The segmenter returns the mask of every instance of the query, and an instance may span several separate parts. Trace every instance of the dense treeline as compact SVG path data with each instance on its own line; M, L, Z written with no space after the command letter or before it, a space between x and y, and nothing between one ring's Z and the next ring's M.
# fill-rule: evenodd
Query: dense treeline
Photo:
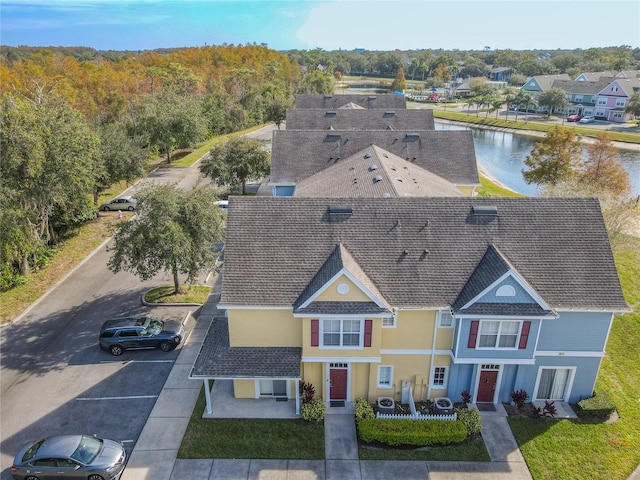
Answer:
M291 58L303 65L320 65L332 72L339 72L343 75L378 75L392 77L396 75L399 68L403 68L407 79L424 81L428 80L430 85L445 82L456 76L466 77L480 77L488 74L490 67L510 67L523 83L529 76L549 74L568 73L573 79L583 72L615 71L640 69L640 49L624 45L616 47L545 51L541 50L517 51L513 50L452 51L427 49L407 51L373 51L357 50L349 51L293 50L288 52Z
M61 48L3 47L0 59L0 151L2 155L0 191L0 291L22 283L29 271L45 262L53 247L75 228L96 216L99 195L112 184L122 181L130 182L142 175L150 159L162 155L170 163L175 148L193 148L212 135L232 132L269 121L281 122L297 92L331 92L331 77L316 70L304 74L303 70L285 54L257 45L235 46L225 45L154 52L100 52L85 48Z

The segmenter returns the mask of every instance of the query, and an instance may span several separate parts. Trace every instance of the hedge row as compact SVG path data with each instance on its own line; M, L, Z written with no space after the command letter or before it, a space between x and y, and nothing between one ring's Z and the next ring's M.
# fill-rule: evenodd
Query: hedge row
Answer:
M615 411L616 407L614 403L606 393L598 393L590 398L579 401L577 405L577 415L581 417L606 417Z
M430 445L459 443L465 440L467 436L467 430L464 424L459 421L431 420L391 419L373 419L363 418L358 423L358 430L361 439L366 442L379 442L393 446L404 445L421 447Z

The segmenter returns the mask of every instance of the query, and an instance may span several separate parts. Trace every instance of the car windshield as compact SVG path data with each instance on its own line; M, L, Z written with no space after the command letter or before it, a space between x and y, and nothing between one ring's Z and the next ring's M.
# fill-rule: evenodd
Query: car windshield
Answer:
M146 328L147 333L151 335L155 335L159 334L162 330L163 326L163 322L160 320L153 318L151 318L147 327Z
M44 441L44 439L41 439L30 446L25 453L22 459L23 463L28 461L35 456L36 453Z
M91 464L95 460L101 449L103 441L99 439L91 436L83 435L78 446L71 456L75 460L84 464Z

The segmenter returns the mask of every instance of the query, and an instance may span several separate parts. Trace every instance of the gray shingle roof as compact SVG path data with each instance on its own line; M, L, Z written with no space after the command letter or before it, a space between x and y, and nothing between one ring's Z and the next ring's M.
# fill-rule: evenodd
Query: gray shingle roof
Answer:
M334 110L320 109L288 109L286 116L286 130L384 130L388 129L399 130L435 130L435 124L432 110L426 109L390 109L386 110L376 109L349 110L341 109Z
M229 341L228 322L226 318L215 318L212 323L190 374L191 378L254 378L258 377L273 378L299 378L302 349L295 347L230 347Z
M387 94L375 94L371 95L351 94L334 95L312 94L297 94L295 101L295 108L310 108L337 109L347 104L352 103L368 109L401 109L406 108L406 99L403 95Z
M459 185L479 185L479 180L472 134L471 130L449 131L391 131L385 130L363 131L324 131L312 130L279 131L275 130L273 135L270 184L294 184L333 165L371 145L375 145L408 161L452 183Z
M612 82L612 78L596 81L586 81L564 80L555 80L552 84L552 88L558 88L563 90L569 94L578 94L595 95Z
M380 197L413 196L441 196L451 197L462 196L461 192L450 182L404 159L373 145L297 183L294 195L304 197Z
M306 315L336 315L341 314L345 315L364 314L373 314L392 313L384 307L379 307L376 303L372 302L313 302L306 307L298 309L294 309L294 313Z
M394 307L442 308L453 303L482 260L490 245L494 245L533 289L554 309L586 309L616 311L627 309L622 293L598 201L594 199L547 198L373 198L337 199L258 197L248 198L230 197L227 221L227 238L221 300L223 306L292 306L339 244L343 245L387 302ZM497 216L484 219L474 218L472 207L478 205L497 206ZM332 205L350 205L353 213L332 221L327 208Z
M476 303L465 309L454 312L457 314L474 315L509 316L554 317L557 316L551 311L541 308L538 304L530 303L513 304L503 303Z

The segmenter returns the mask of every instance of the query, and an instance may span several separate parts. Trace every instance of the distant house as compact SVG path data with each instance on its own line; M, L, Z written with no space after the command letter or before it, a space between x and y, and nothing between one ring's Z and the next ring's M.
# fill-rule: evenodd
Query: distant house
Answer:
M543 75L530 77L520 89L521 90L528 92L535 98L539 97L544 92L550 90L553 86L554 81L560 80L563 81L572 81L568 74L558 74L556 75ZM537 106L537 112L545 112L548 108L545 106Z
M361 168L366 153L366 149L374 146L378 147L380 155L391 154L454 185L462 195L471 196L476 187L480 186L472 134L470 130L452 131L424 130L420 131L382 130L281 130L273 132L271 170L269 180L260 186L258 195L283 196L296 196L296 188L302 181L338 164L344 164L348 161L350 166ZM354 182L354 176L345 171L349 181ZM397 164L397 169L410 166Z
M612 79L616 74L615 72L611 71L604 71L600 72L584 72L574 79L577 81L591 81L593 82L598 81L603 77Z
M318 397L328 402L391 397L400 401L448 397L458 402L461 390L469 390L474 402L509 402L511 390L525 389L532 399L574 402L592 395L615 312L627 311L597 199L555 198L310 198L230 197L228 210L225 260L219 306L227 315L214 320L189 376L204 381L208 412L215 408L210 395L211 380L232 380L235 398L296 400L290 408L300 411L299 381L312 383Z
M435 130L435 124L432 110L422 109L360 109L339 109L335 110L297 108L286 110L286 130L401 130L405 131L412 130Z
M582 116L588 115L590 116L595 114L595 108L597 100L597 95L611 82L612 78L603 77L596 81L584 80L580 81L572 80L554 80L551 87L566 91L567 99L571 104L565 110L565 114L578 114Z
M615 77L610 83L597 93L596 102L593 114L596 118L600 118L609 121L622 123L633 118L631 113L625 113L625 110L632 95L640 90L640 77L627 77L624 75Z
M489 75L489 79L493 81L504 82L508 81L512 73L512 69L509 67L495 67L490 70Z
M367 109L406 109L406 98L402 95L383 94L377 95L365 95L355 94L333 95L303 94L297 94L295 101L295 108L316 108L332 110L341 108L348 104L352 104Z

